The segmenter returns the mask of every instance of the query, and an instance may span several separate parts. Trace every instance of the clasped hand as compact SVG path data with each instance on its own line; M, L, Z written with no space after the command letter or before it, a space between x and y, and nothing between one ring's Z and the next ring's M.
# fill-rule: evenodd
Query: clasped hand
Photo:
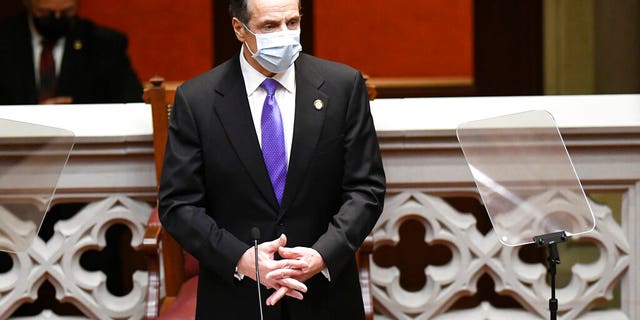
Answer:
M275 289L275 292L267 298L266 305L274 305L286 295L299 300L303 300L303 293L307 293L307 288L304 282L316 274L322 271L325 267L324 261L317 251L311 248L302 247L288 248L285 247L287 239L283 233L279 238L269 242L264 242L258 246L258 260L261 284L270 289ZM238 263L238 272L255 280L255 250L252 246L243 254ZM283 258L280 260L275 260L275 255L276 251Z

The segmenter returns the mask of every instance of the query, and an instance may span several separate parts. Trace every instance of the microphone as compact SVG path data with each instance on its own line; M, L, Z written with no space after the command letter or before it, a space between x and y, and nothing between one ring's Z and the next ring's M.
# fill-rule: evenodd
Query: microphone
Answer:
M260 314L260 319L263 320L263 311L261 298L260 279L259 271L258 256L258 241L260 238L260 231L257 227L253 227L251 230L251 236L254 242L255 254L254 253L255 263L255 267L257 287L258 299Z

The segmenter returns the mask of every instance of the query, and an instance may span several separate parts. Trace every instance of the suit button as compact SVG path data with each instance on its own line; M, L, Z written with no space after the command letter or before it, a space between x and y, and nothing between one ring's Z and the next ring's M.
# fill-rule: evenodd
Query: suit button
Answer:
M284 227L284 222L281 222L277 224L281 227Z

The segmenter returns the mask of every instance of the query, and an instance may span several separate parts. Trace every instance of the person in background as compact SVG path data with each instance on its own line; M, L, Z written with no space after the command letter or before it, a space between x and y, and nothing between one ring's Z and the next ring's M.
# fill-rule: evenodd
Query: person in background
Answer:
M382 211L385 191L385 177L365 83L361 73L350 67L301 53L300 37L301 19L299 0L231 0L230 9L235 36L242 45L238 54L212 70L182 84L177 90L169 126L169 132L159 190L159 215L164 228L200 262L196 314L197 319L259 319L254 258L258 260L265 319L332 319L355 320L364 319L363 302L354 253L374 226ZM251 245L258 232L262 236L257 258Z
M0 105L31 104L96 103L114 103L137 102L142 100L142 86L127 57L127 38L123 33L99 26L90 21L77 16L78 0L22 0L28 12L7 19L0 24Z

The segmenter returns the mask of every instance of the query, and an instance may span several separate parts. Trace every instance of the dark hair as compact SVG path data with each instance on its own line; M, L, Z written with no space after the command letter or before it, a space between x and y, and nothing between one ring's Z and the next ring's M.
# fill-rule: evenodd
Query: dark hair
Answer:
M238 19L241 23L247 24L249 20L250 16L249 12L248 11L247 0L231 0L229 6L229 13L232 18L234 17Z
M248 0L230 0L229 9L229 13L232 18L234 17L238 19L241 23L247 24L251 16L248 7ZM298 0L299 6L300 10L302 6L302 0Z

